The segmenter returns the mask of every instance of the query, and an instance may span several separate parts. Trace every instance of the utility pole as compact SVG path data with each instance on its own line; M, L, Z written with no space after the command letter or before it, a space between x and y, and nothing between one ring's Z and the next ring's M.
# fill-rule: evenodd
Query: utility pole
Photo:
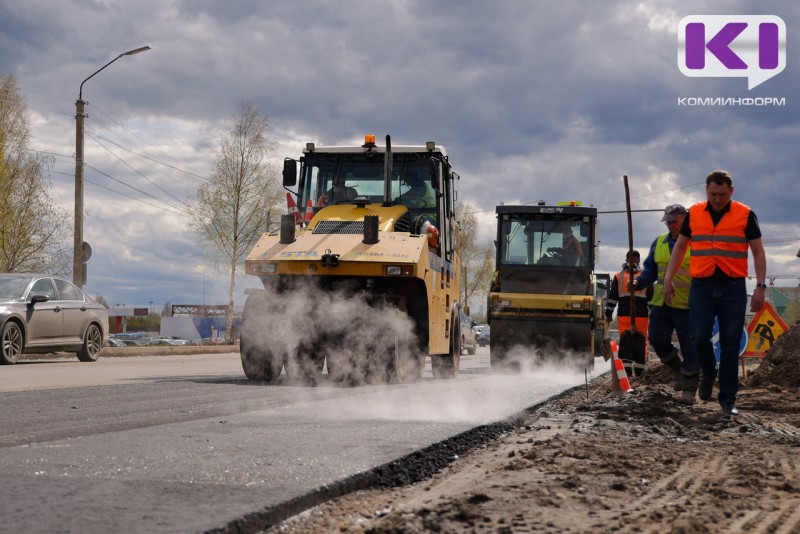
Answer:
M84 270L83 239L83 205L84 195L83 191L84 179L83 171L84 167L84 109L85 103L80 97L76 102L76 125L75 178L75 197L74 230L73 271L73 283L81 289L85 283Z
M85 102L82 98L82 88L84 83L114 62L122 57L150 50L150 46L145 46L120 54L82 81L79 90L79 97L76 103L76 109L75 196L73 259L73 284L82 289L86 282L86 263L91 255L91 247L83 241L84 169L84 134Z

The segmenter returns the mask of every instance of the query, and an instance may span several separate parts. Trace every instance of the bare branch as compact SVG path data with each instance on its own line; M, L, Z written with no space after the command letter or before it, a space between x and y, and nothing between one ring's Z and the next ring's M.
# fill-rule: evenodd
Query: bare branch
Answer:
M231 271L227 336L231 335L232 310L234 305L235 272L263 232L268 211L278 209L281 201L278 185L279 175L274 159L274 144L267 139L268 122L250 102L243 102L238 106L227 131L220 133L210 181L198 187L194 197L190 202L195 235L206 256L219 263L225 263Z

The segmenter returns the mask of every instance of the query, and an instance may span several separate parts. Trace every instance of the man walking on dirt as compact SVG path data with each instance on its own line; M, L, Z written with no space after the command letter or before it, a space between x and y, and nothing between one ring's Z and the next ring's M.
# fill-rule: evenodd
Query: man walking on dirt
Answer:
M766 258L757 217L747 205L731 200L734 189L731 176L726 170L714 170L706 178L707 201L698 203L691 207L680 229L680 235L674 245L664 280L665 301L670 305L676 297L675 276L685 257L687 248L691 249L690 271L692 279L689 298L691 337L703 372L698 394L701 400L709 400L717 373L714 349L711 339L715 321L718 320L720 352L718 400L724 414L734 416L739 414L736 404L738 388L738 357L747 303L748 249L752 252L757 284L752 297L750 311L755 312L761 309L765 296Z
M662 220L666 224L668 232L660 235L655 239L643 264L643 270L633 282L635 289L652 285L657 281L650 306L648 337L650 343L661 362L673 371L673 386L675 390L682 390L680 401L688 404L694 404L700 378L700 366L691 340L689 318L689 290L691 281L690 268L690 257L688 249L673 278L674 292L671 304L666 303L663 284L671 252L679 236L679 232L688 210L678 203L666 206ZM677 335L681 352L672 343L673 330Z

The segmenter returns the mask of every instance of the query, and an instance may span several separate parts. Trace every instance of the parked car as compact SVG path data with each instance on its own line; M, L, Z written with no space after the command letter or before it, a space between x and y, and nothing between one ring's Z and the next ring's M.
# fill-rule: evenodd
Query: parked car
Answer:
M120 339L113 337L109 337L107 342L107 346L112 347L126 347L128 346L125 342Z
M476 334L474 329L475 323L463 310L460 310L461 336L461 353L465 350L471 355L475 354L477 349Z
M484 347L490 344L490 326L486 324L477 337L477 341L479 346Z
M171 339L161 338L157 338L155 339L150 339L142 346L172 346L173 344Z
M199 345L222 345L226 343L225 337L210 337L208 338L204 338L200 341Z
M76 352L80 361L96 361L107 338L108 314L104 306L95 302L78 288L66 280L44 274L0 274L0 364L15 364L23 353Z
M114 338L123 342L127 346L140 346L139 340L144 339L144 334L136 332L132 333L126 333L122 333L114 334Z
M174 338L169 340L172 345L177 346L191 346L196 344L193 341L185 339L176 339Z

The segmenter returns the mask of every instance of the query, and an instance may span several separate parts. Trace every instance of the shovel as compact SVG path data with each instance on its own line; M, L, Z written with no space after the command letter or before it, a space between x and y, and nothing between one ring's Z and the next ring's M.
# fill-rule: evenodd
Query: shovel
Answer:
M611 341L609 331L609 326L608 322L604 322L603 331L604 329L604 335L601 350L604 361L609 361L613 355L613 351L611 345Z
M644 355L646 347L646 341L643 333L637 331L636 324L636 297L634 291L630 291L630 303L631 325L630 329L620 334L619 350L618 353L620 359L630 361L636 361L635 355ZM628 179L627 175L623 175L624 182L628 230L629 249L628 258L628 265L631 281L633 278L634 268L632 220Z

